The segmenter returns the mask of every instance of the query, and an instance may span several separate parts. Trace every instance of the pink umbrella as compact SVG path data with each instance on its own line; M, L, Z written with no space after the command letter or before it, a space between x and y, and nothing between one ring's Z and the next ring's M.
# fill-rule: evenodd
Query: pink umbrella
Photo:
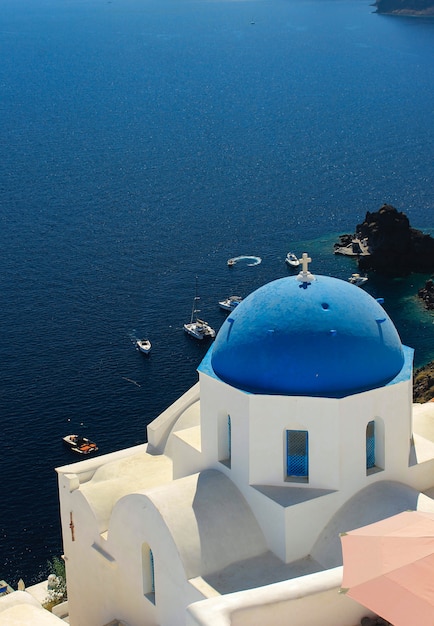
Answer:
M341 539L343 554L343 575L342 590L358 602L390 622L395 626L434 626L434 513L427 513L416 511L407 511L361 528L342 534Z

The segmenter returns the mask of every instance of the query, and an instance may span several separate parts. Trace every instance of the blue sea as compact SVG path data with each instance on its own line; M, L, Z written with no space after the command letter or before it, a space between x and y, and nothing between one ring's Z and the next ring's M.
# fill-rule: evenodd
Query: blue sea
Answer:
M197 275L202 314L217 330L225 318L217 301L233 294L244 296L264 283L290 273L284 262L287 251L310 253L312 271L346 279L356 268L353 260L333 255L333 244L341 233L352 233L365 216L387 202L407 214L413 227L434 233L434 20L376 15L369 0L0 0L0 285L1 441L0 576L14 586L21 576L28 585L47 576L47 560L62 553L55 468L74 460L60 439L73 431L91 437L103 454L146 441L146 425L197 380L196 369L208 347L184 335L181 325L189 319ZM366 290L382 298L405 343L415 348L416 367L434 359L434 314L423 310L415 295L428 276L414 275L393 282L371 274ZM261 256L262 264L252 267L242 262L228 269L227 258L244 254ZM148 358L135 351L136 338L150 337L154 349Z

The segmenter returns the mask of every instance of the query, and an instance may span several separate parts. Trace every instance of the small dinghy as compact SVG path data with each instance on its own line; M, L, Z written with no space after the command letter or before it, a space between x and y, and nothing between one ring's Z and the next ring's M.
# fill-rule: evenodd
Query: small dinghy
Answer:
M151 344L150 340L146 339L142 339L144 340L137 340L136 345L138 350L143 353L145 354L149 354L151 350Z
M95 452L99 449L96 444L87 438L76 434L72 434L64 437L63 438L64 443L68 446L70 450L78 454L87 455Z

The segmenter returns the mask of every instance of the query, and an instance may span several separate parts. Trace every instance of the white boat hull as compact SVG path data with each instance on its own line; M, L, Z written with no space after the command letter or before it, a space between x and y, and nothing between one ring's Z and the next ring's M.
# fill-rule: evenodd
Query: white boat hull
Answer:
M145 354L149 354L151 350L151 342L148 340L137 340L136 345L138 350L143 353Z
M367 282L369 278L361 276L358 274L354 274L347 280L352 284L353 284L357 286L361 286Z
M231 296L223 301L219 301L219 305L223 310L228 311L233 311L238 305L241 302L242 298L237 296Z
M183 325L184 331L191 336L196 339L201 340L208 337L213 338L215 337L215 331L208 323L203 320L198 318L197 314L200 310L196 307L200 299L197 293L197 276L196 278L196 288L195 297L194 297L190 322Z
M184 324L184 331L191 336L199 340L206 338L215 338L215 331L207 324L200 323L196 322L192 322L190 323Z
M291 267L292 267L296 268L300 266L300 262L299 260L294 253L288 253L286 257L285 262Z

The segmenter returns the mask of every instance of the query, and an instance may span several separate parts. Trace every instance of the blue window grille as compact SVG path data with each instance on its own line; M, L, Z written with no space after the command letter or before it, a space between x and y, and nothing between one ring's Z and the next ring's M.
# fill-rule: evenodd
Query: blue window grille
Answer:
M150 570L151 588L151 592L155 594L155 586L154 567L154 559L153 555L152 550L149 550Z
M286 432L287 454L287 477L293 477L308 478L308 431L298 431L288 430Z
M367 424L366 433L366 467L368 470L375 467L375 421L371 421Z

